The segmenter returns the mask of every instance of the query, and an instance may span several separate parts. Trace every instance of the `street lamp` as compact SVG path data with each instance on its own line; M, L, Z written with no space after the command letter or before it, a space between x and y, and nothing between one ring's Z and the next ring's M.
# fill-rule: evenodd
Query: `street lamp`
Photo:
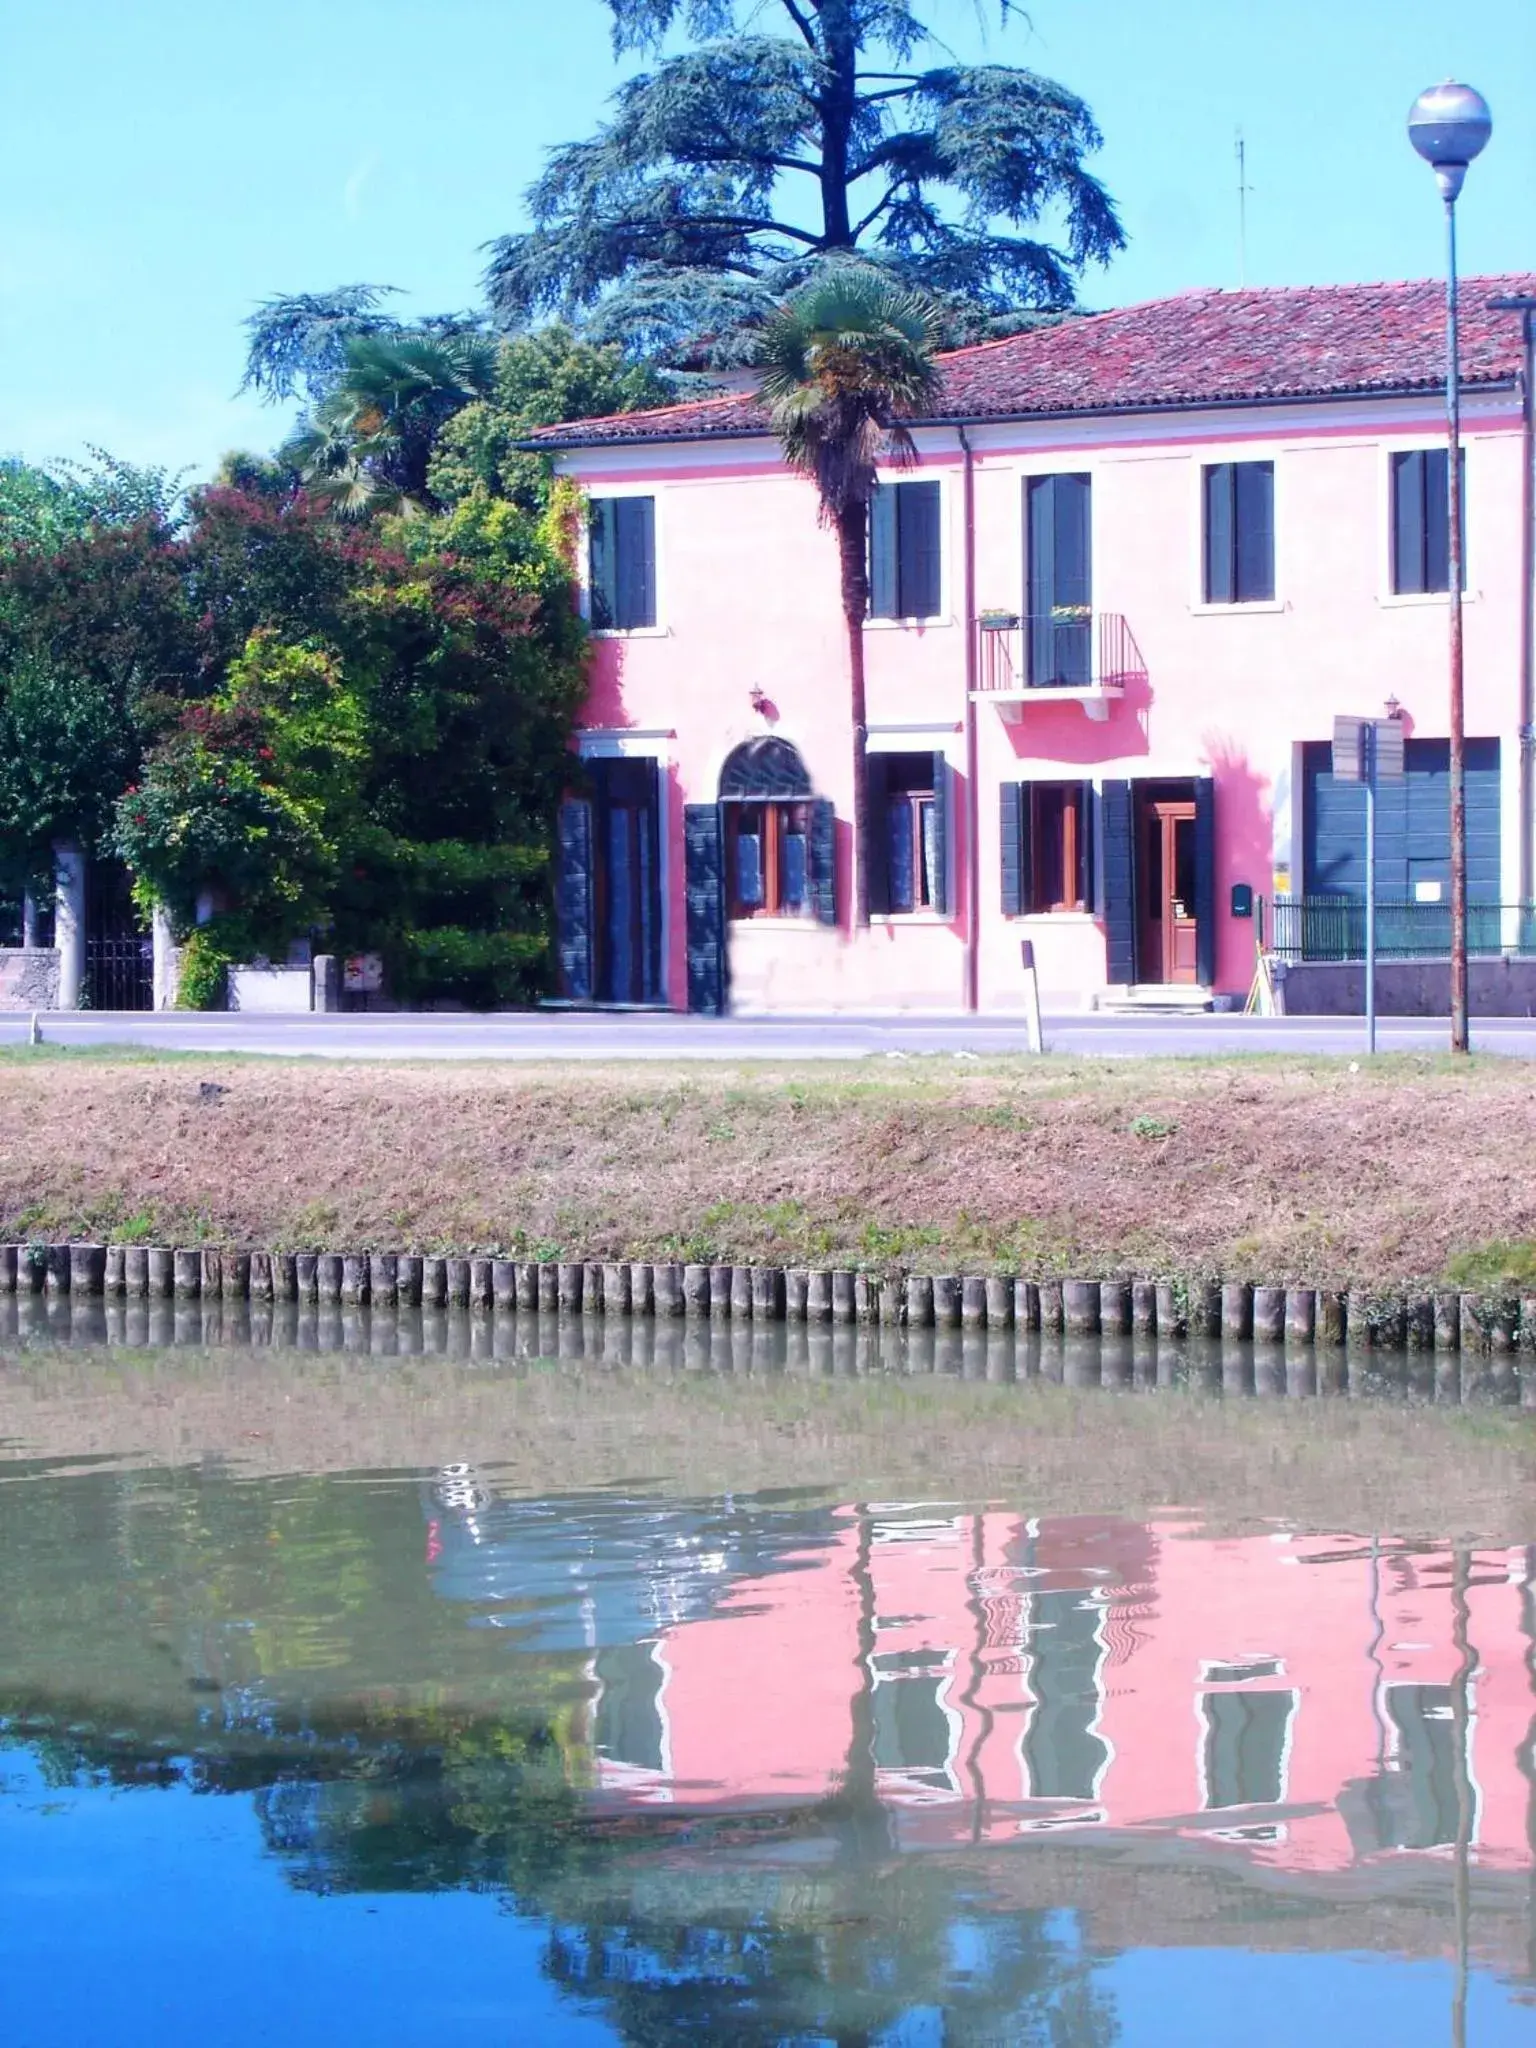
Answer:
M1451 957L1451 1051L1468 1052L1466 852L1462 598L1462 537L1459 366L1455 205L1468 167L1489 141L1492 114L1482 96L1469 86L1449 80L1420 94L1410 111L1407 130L1414 149L1433 167L1445 207L1447 231L1447 342L1446 387L1448 430L1448 600L1450 631L1449 747L1452 920Z

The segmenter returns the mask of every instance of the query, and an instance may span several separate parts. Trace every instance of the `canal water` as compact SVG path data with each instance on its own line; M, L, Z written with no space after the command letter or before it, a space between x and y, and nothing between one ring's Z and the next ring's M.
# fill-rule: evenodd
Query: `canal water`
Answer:
M0 1331L0 2005L8 2048L80 2043L673 2043L1081 2048L1363 2042L1507 2048L1536 2040L1536 1474L1530 1414L1490 1401L1331 1398L1260 1356L925 1334L351 1316L252 1326L249 1310L108 1311L42 1303Z

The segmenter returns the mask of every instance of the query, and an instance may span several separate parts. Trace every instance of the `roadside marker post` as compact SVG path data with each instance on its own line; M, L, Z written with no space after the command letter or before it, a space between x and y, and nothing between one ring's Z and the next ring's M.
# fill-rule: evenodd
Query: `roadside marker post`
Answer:
M1020 945L1024 974L1025 1020L1029 1052L1037 1054L1043 1053L1043 1039L1038 980L1032 940L1023 940Z
M1366 817L1365 962L1365 1009L1368 1053L1374 1054L1377 1048L1376 985L1376 802L1379 779L1400 780L1405 771L1404 733L1399 717L1389 715L1385 719L1335 718L1332 757L1334 779L1359 781L1364 784Z

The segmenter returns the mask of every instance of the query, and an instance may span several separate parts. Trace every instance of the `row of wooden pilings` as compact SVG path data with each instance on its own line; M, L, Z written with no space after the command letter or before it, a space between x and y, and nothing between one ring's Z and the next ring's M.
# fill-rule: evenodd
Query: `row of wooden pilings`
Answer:
M916 1328L1023 1329L1076 1336L1185 1335L1312 1347L1354 1346L1385 1351L1536 1351L1536 1297L1487 1297L1459 1292L1365 1293L1232 1282L1183 1283L1148 1279L1033 1281L1002 1275L873 1274L860 1271L694 1263L536 1261L378 1252L280 1252L72 1243L0 1245L0 1293L327 1303L384 1308L459 1307L478 1310L902 1326Z

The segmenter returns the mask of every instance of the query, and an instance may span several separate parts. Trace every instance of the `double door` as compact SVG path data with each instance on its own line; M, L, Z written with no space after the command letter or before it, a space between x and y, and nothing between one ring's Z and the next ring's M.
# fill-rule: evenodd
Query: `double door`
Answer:
M663 1002L660 782L656 761L599 758L586 763L590 794L568 799L560 810L557 902L562 993L573 1002L647 1006Z

